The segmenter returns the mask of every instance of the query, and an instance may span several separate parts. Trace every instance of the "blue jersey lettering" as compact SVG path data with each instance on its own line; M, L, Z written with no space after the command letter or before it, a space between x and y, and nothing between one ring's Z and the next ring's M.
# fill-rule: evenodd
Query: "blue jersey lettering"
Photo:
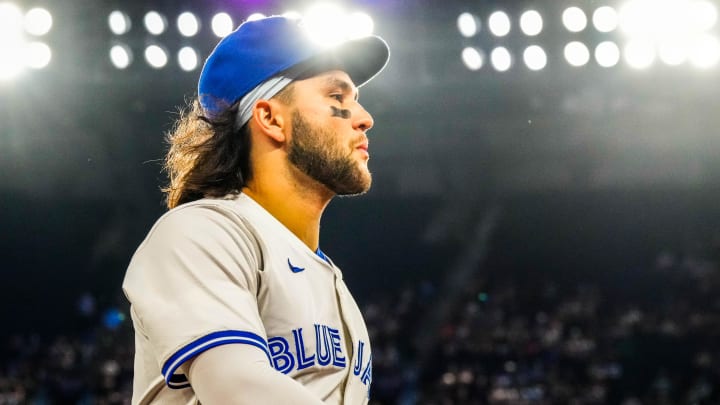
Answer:
M274 369L286 374L293 370L295 363L294 357L290 351L288 341L282 337L273 337L268 340L268 344L271 355Z
M315 363L315 353L308 357L306 357L305 350L305 346L303 337L302 332L302 327L292 331L294 336L297 358L297 370L301 370L313 366Z
M361 379L362 383L369 386L372 380L372 355L370 355L367 363L363 372Z
M330 345L328 333L328 327L325 325L319 325L314 325L316 338L315 340L316 344L316 351L318 363L321 366L326 366L331 363L332 358L332 354L330 350Z
M365 343L364 342L360 340L358 343L357 355L355 364L353 370L354 375L358 376L360 373L362 369L362 363L364 348Z
M328 327L327 329L329 333L331 343L333 350L332 349L333 357L333 365L343 368L346 366L346 359L342 353L342 347L341 338L338 330Z

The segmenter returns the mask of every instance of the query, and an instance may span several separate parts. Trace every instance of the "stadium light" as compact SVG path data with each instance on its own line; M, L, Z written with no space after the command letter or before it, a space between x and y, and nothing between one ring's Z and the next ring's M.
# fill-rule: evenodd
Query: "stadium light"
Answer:
M654 28L653 26L656 15L653 11L652 4L645 1L632 0L624 4L619 10L620 22L620 29L625 33L632 36L649 35ZM658 4L658 7L662 5Z
M539 34L543 28L543 20L539 12L535 10L528 10L523 12L520 18L520 25L521 29L525 35L530 36L535 36Z
M15 77L22 71L23 65L23 61L19 56L22 52L22 47L20 42L10 42L2 41L0 44L0 80L8 80Z
M597 31L605 33L614 31L618 27L619 21L619 16L617 12L613 7L607 6L603 6L596 9L593 14L592 17L593 24Z
M573 6L565 9L562 14L562 20L564 24L568 31L573 32L578 32L582 31L586 28L587 24L587 17L583 10L578 7Z
M52 16L49 11L43 8L33 8L26 13L24 21L25 29L29 34L36 36L41 36L47 34L51 29L53 22Z
M512 65L512 57L509 51L504 47L497 47L491 51L490 59L492 64L496 71L503 72L509 70Z
M193 13L189 12L183 12L178 16L177 23L178 30L182 36L188 37L192 37L198 33L200 28L200 24L198 19Z
M347 16L347 25L348 37L352 39L362 38L371 35L374 30L374 21L368 14L361 12L355 12Z
M50 62L52 55L50 47L46 44L41 42L35 42L28 44L25 48L25 66L35 69L41 69L46 67Z
M151 11L144 15L144 24L148 32L154 35L160 35L166 30L167 26L167 22L164 16L159 13L155 11Z
M510 20L508 16L505 12L501 11L494 11L490 16L488 20L488 27L492 34L498 37L504 37L510 32L511 28L511 24Z
M158 45L149 45L145 50L144 55L147 62L150 66L156 69L160 69L166 66L168 61L168 57L167 53L163 48Z
M178 53L178 63L182 70L187 71L191 71L195 70L198 66L198 62L199 58L197 52L191 47L182 47Z
M302 18L302 16L300 12L294 10L291 10L284 12L282 15L287 18L297 20Z
M564 51L564 55L568 63L573 66L578 67L583 66L587 64L590 58L590 53L586 45L581 42L577 41L573 41L565 45Z
M691 45L689 59L692 65L700 69L706 69L716 66L720 57L720 43L716 37L708 34L704 34L695 39Z
M620 50L618 46L614 42L610 41L605 41L598 44L595 49L595 59L599 66L607 68L615 66L619 62L620 58Z
M374 23L371 17L367 14L358 12L349 14L345 13L341 7L334 3L317 3L305 12L302 25L313 42L322 47L328 47L333 46L346 39L363 37L372 34L374 27Z
M639 70L648 68L654 63L655 57L655 51L651 41L643 39L634 39L629 41L625 46L623 53L626 63L631 67Z
M338 5L331 3L318 3L307 10L304 14L304 26L311 39L320 46L329 47L335 45L343 40L345 35L340 34L346 32L346 27L344 23L345 18L342 10Z
M468 12L463 12L465 13L460 14L457 20L457 25L459 31L463 37L469 38L475 35L478 31L478 22L476 17L472 14Z
M120 69L124 69L128 67L132 62L133 57L132 52L129 47L123 44L119 44L113 46L110 51L110 58L111 62L116 68Z
M660 42L657 46L657 53L660 60L668 66L676 66L680 65L686 61L688 56L687 50L686 41L679 37L671 37L673 38L668 38Z
M24 43L22 35L22 13L18 7L9 3L2 3L0 6L0 80L8 80L17 76L23 70L23 47Z
M484 62L484 58L482 52L476 48L472 47L467 47L463 49L461 57L463 62L468 69L474 71L478 70L483 67Z
M233 22L231 16L226 13L222 12L217 14L212 18L211 23L212 30L215 35L222 38L226 36L233 31Z
M708 1L696 1L688 4L688 16L692 24L697 27L698 30L703 31L707 31L713 28L717 22L718 15L716 6Z
M5 41L13 40L20 37L22 33L22 29L23 19L22 14L19 8L13 4L9 3L0 3L0 40Z
M262 13L257 12L251 14L247 17L246 21L254 21L262 19L266 17L266 15Z
M524 50L523 54L523 58L526 65L529 69L535 71L542 70L547 64L547 56L544 50L540 46L536 45L531 45Z
M126 13L116 10L110 13L108 17L108 25L112 33L116 35L122 35L130 31L131 27L131 21L129 17Z

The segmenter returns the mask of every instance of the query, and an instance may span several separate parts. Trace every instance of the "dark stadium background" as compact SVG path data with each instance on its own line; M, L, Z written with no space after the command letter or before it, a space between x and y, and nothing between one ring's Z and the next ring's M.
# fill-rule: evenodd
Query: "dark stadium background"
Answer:
M501 74L487 65L478 71L467 70L459 56L467 41L457 32L456 17L465 10L483 15L498 7L515 16L530 6L554 16L569 4L592 10L600 1L445 1L359 0L344 5L368 11L375 20L375 32L389 41L393 54L385 72L361 91L361 100L376 120L369 138L374 187L365 197L335 199L323 218L321 248L339 264L367 317L376 353L373 385L374 403L615 404L720 404L718 265L720 258L720 67L704 71L659 65L638 72L621 65L605 69L592 64L576 69L563 62L561 49L568 36L557 22L546 22L547 33L537 40L548 48L548 67L532 73L519 64ZM15 2L23 8L41 5L53 11L54 23L47 40L54 51L51 65L0 85L0 403L126 403L132 363L132 331L120 286L128 260L156 218L163 213L163 133L170 129L178 107L193 96L198 72L183 73L176 66L154 71L139 58L125 71L112 68L106 55L114 39L106 26L107 13L122 8L135 17L152 8L172 16L185 8L206 17L223 8L239 20L254 10L274 14L302 2L260 1L24 1ZM192 42L205 57L217 39L205 29ZM554 319L562 325L559 343L537 349L549 331ZM125 40L139 48L147 39L138 23ZM519 33L502 40L511 49L526 45ZM165 33L166 47L177 47L180 36ZM477 46L491 47L486 33ZM585 32L583 39L598 41L597 35Z

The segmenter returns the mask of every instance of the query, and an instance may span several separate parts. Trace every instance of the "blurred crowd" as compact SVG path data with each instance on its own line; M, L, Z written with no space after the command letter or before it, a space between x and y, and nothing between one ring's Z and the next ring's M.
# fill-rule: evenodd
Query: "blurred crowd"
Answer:
M720 327L720 273L715 248L689 254L659 253L656 262L644 268L622 270L580 279L570 276L562 279L535 269L485 269L466 282L458 300L444 316L431 343L417 339L428 325L425 318L435 304L449 297L430 283L405 289L399 298L371 304L364 309L372 330L374 363L373 404L453 404L619 404L623 405L720 404Z
M441 288L442 279L425 281L367 299L363 307L373 343L372 404L424 404L429 405L464 404L618 404L622 405L675 404L720 404L720 343L720 272L715 248L689 253L659 252L656 261L642 268L611 270L604 274L560 277L542 269L481 267L465 281L437 325L430 322L430 316L448 296ZM0 404L129 404L132 388L133 341L131 325L124 317L105 314L100 324L72 336L15 335L4 340L0 349Z
M76 336L60 336L49 338L32 335L26 336L16 335L7 340L2 348L2 358L0 362L0 404L33 404L37 405L68 404L88 405L93 404L113 405L118 404L129 404L132 391L133 351L131 326L126 323L110 329L105 325Z

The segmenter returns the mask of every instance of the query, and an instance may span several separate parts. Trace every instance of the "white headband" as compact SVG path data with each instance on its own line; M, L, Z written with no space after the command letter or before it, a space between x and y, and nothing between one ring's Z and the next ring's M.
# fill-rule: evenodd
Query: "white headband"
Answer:
M265 99L269 99L273 97L294 80L288 77L280 75L282 76L276 76L269 79L257 86L243 97L241 99L238 106L238 112L236 116L235 126L236 130L240 128L248 122L252 116L254 106L258 100Z

